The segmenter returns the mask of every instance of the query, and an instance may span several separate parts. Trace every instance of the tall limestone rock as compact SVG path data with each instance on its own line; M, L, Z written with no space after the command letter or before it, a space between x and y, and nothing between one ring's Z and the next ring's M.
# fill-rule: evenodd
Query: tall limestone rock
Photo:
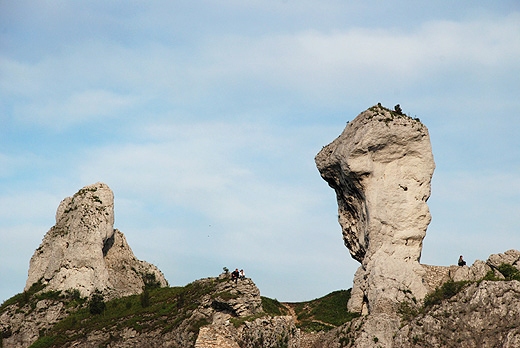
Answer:
M423 280L426 270L419 264L422 248L422 244L431 216L426 202L430 195L430 184L435 166L428 131L422 123L401 113L400 108L393 112L379 104L363 112L350 122L340 136L320 151L315 159L320 174L335 191L337 197L339 222L342 228L344 241L353 258L362 263L355 275L351 299L348 304L349 311L367 314L394 314L400 301L421 300L430 289Z
M141 293L146 282L156 282L161 286L166 286L167 282L160 270L156 267L135 257L123 234L114 227L114 196L110 188L105 183L97 183L83 188L71 197L65 198L59 205L56 215L56 224L48 231L39 247L31 258L25 290L29 289L34 283L40 281L46 286L46 290L57 290L78 289L83 296L87 296L97 289L105 293L108 298Z

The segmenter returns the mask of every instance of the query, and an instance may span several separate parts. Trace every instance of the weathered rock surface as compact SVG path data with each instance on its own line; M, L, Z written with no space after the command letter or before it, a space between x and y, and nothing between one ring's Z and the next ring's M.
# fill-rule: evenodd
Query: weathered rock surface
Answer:
M107 184L97 183L83 188L71 197L65 198L59 205L56 215L56 224L48 231L39 247L31 258L25 290L29 289L34 283L40 281L46 286L46 290L57 290L78 289L83 296L88 296L97 289L105 293L107 298L117 297L141 293L146 281L156 281L162 286L166 286L167 282L160 270L148 263L137 259L127 243L123 233L114 229L114 196Z
M487 261L476 260L472 266L433 266L423 265L426 270L428 284L434 289L449 281L469 281L467 287L461 292L437 305L419 311L421 304L414 308L412 302L408 302L410 312L415 310L416 316L411 319L404 317L411 314L398 310L396 314L377 313L363 316L323 335L309 347L314 348L381 347L485 347L520 347L520 321L518 313L520 306L520 281L484 281L482 280L492 270L496 279L505 279L497 269L503 264L510 264L520 271L520 251L510 250L504 253L490 255Z
M345 348L392 347L393 336L399 328L400 321L398 317L384 313L378 313L357 318L336 329L330 331L322 336L320 340L315 342L310 348Z
M241 348L270 347L275 348L279 347L296 348L300 348L300 342L299 331L295 326L293 318L289 316L280 316L278 317L267 317L259 318L249 322L245 322L242 326L236 328L232 325L228 324L213 324L201 328L195 344L195 348L211 348L215 347L222 348Z
M299 332L292 317L288 316L269 317L260 315L263 311L261 303L260 292L251 279L246 279L235 281L221 281L229 278L229 274L222 274L219 278L220 282L215 292L204 301L200 311L212 323L200 329L195 345L196 348L228 347L233 348L239 347L243 348L256 347L278 347L282 346L290 348L299 348ZM230 323L230 319L252 317L256 315L261 317L251 321L245 321L243 325L236 327Z
M0 337L1 347L12 348L24 348L28 347L38 339L42 333L49 329L60 320L67 316L68 313L63 303L50 300L42 300L35 303L34 308L30 304L26 304L20 307L16 306L10 306L0 313Z
M464 348L483 347L502 347L507 348L520 347L520 282L514 281L483 281L479 283L473 283L469 287L447 301L443 302L424 314L420 315L397 332L393 341L393 347L459 347Z
M429 289L423 281L425 271L419 262L426 230L431 218L426 202L430 195L430 185L435 165L427 128L417 119L386 109L378 104L363 112L350 122L339 137L320 151L315 160L321 175L336 192L339 218L345 244L352 255L361 265L355 274L351 300L348 305L349 311L367 314L395 313L397 304L406 299L423 299Z
M482 279L491 271L492 271L497 279L504 279L504 277L497 269L503 264L508 264L520 270L520 251L512 249L502 253L490 255L487 261L477 260L470 266L465 266L461 267L457 266L442 266L422 265L425 271L424 280L431 292L448 281L478 281Z

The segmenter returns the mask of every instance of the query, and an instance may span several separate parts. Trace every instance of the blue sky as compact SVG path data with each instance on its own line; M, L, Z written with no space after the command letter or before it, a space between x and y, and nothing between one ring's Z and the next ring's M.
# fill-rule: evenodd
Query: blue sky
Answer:
M184 285L198 278L217 275L225 268L243 267L264 295L284 301L310 300L338 289L349 289L358 263L351 258L342 240L334 193L321 178L314 164L314 155L342 132L347 122L378 101L390 108L399 103L407 114L419 118L429 128L436 165L429 204L433 218L424 241L421 263L440 265L454 264L461 253L469 263L512 248L520 249L520 139L520 1L342 1L246 0L189 1L0 1L0 302L23 290L30 258L53 223L58 202L86 185L101 181L107 183L115 193L115 227L123 231L137 258L157 264L172 285Z

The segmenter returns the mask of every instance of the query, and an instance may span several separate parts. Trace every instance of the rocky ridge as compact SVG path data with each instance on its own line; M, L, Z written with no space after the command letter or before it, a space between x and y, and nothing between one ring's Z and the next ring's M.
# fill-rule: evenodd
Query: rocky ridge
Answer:
M472 266L425 266L435 268L434 283L439 284L434 292L430 292L425 302L404 301L399 303L399 309L393 314L379 314L362 316L324 334L319 341L315 341L308 347L317 348L373 347L429 347L433 348L450 347L518 347L520 340L520 317L517 312L520 307L520 250L509 250L504 253L490 255L486 261L476 260ZM504 265L510 265L515 275L515 279L510 279L500 271ZM449 291L436 299L435 294L446 286Z
M237 282L231 280L229 273L224 273L218 277L201 279L182 287L165 287L146 290L140 296L134 295L108 301L105 310L102 314L94 315L88 313L88 308L77 306L67 298L54 296L47 299L32 298L29 302L21 306L13 304L7 307L0 317L0 329L3 347L27 347L34 343L40 347L96 347L100 346L119 347L287 347L299 347L299 331L296 327L292 318L287 316L273 316L266 313L263 308L259 290L251 279L242 279ZM16 330L27 331L23 323L47 323L47 326L39 326L36 332L22 340ZM19 317L21 324L17 327L12 317Z

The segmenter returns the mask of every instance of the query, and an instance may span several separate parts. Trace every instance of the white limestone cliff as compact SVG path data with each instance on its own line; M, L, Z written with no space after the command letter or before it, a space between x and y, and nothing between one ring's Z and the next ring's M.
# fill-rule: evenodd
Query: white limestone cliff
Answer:
M25 290L29 289L33 284L39 281L46 286L46 290L57 290L78 289L82 296L88 296L97 289L104 292L109 298L141 293L146 281L155 281L161 286L167 286L167 281L157 267L136 258L128 245L124 236L120 231L114 229L114 196L110 188L105 183L97 183L83 188L71 197L65 198L59 205L56 215L56 224L48 231L39 247L31 258Z
M399 302L406 300L422 300L430 288L422 281L426 270L419 264L422 248L422 242L431 218L426 202L430 195L430 184L435 166L427 128L418 120L385 108L379 104L363 112L347 125L342 134L319 152L315 159L317 167L322 177L335 190L338 204L338 215L345 243L351 254L361 265L355 274L351 300L348 305L349 311L367 314L395 313Z

